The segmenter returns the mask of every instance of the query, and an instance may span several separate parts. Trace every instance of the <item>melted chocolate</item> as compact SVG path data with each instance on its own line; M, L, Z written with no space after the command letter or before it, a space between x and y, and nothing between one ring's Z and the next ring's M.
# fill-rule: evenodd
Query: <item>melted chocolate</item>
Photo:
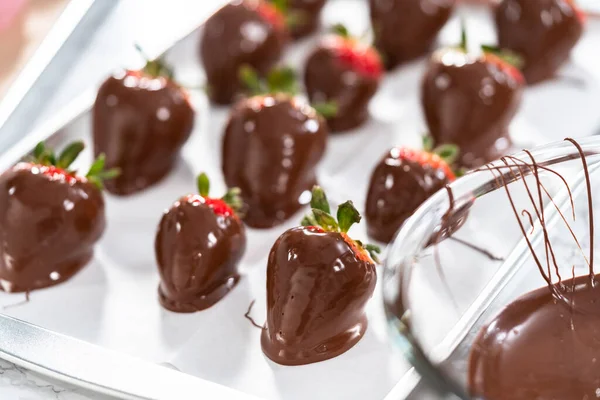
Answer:
M239 279L238 264L245 251L246 237L243 225L236 216L216 215L213 209L203 204L198 196L186 196L174 204L163 216L159 225L155 243L156 257L161 278L159 289L159 298L162 305L169 310L184 313L198 311L211 307L233 289Z
M375 45L382 54L387 67L392 68L397 65L423 55L429 51L438 33L448 20L456 0L369 0L371 19L375 35Z
M546 272L529 239L522 223L503 174L499 175L530 251L547 286L528 293L509 305L488 325L481 330L472 347L469 368L469 386L473 395L484 397L489 400L504 399L556 399L575 400L597 397L600 378L597 362L600 356L600 328L600 312L597 305L600 301L600 288L597 277L593 271L594 247L594 231L590 176L581 146L572 139L566 139L576 146L581 156L587 189L590 227L589 275L562 280L558 272L545 221L542 193L545 189L540 181L538 172L541 168L530 153L531 164L516 163L514 157L510 158L522 177L524 168L529 168L537 181L537 201L524 181L524 183L543 231L548 268ZM549 256L553 258L559 283L552 284ZM509 166L509 159L503 159L505 165Z
M116 195L128 195L144 189L160 181L170 172L179 156L180 149L191 134L194 123L194 113L183 90L171 81L161 77L155 78L134 72L127 72L120 75L108 78L100 88L93 110L94 151L96 155L106 154L106 168L119 168L122 172L117 178L106 182L105 186L107 190Z
M290 26L290 34L296 39L306 36L314 32L317 28L319 24L321 11L327 0L289 0L288 9L290 15L294 15L297 20L295 23Z
M429 130L436 144L449 143L458 145L460 149L460 164L470 168L479 166L506 154L511 145L508 135L508 126L515 114L521 101L523 85L507 68L502 68L497 63L474 57L457 50L450 49L436 52L432 58L422 84L422 103Z
M72 277L92 258L94 245L101 237L105 228L104 200L101 192L93 185L82 178L66 181L57 176L44 175L28 164L20 164L0 176L0 289L9 292L26 292L58 284Z
M376 282L376 270L374 264L358 258L354 250L339 233L319 233L303 227L287 230L275 243L270 253L267 270L267 324L261 338L262 349L271 360L284 365L299 365L321 361L335 357L347 351L361 339L367 327L367 320L364 308L373 293Z
M367 108L370 100L376 92L379 84L379 79L354 70L351 65L340 60L338 55L333 51L326 40L309 56L306 66L304 79L306 90L312 104L330 102L334 102L337 107L336 115L327 119L328 126L332 132L344 131L360 126L369 116Z
M596 391L600 384L600 370L597 365L600 360L600 311L598 307L600 300L600 285L592 286L588 275L563 281L563 287L568 290L567 299L575 308L556 299L548 288L541 288L527 294L509 305L486 327L481 331L472 348L469 367L469 383L472 393L488 400L510 399L515 400L546 399L576 400L597 398Z
M404 222L426 199L449 183L443 170L421 165L417 162L399 158L398 149L393 149L379 162L372 175L368 192L366 206L366 222L369 236L379 241L387 243L391 241L397 231Z
M249 226L257 228L268 228L282 223L310 200L310 191L316 183L315 167L324 153L328 132L326 126L312 108L286 95L256 96L238 103L234 108L226 128L223 146L223 170L226 183L229 187L240 187L242 198L248 207L244 220Z
M522 56L525 62L523 72L528 83L533 84L553 77L558 69L569 57L571 51L582 35L584 17L582 13L578 12L568 0L503 0L496 10L495 17L498 34L499 47L510 49Z
M288 37L282 22L276 21L277 16L263 14L260 9L265 6L261 0L236 0L225 6L218 11L206 21L200 47L200 52L208 82L208 94L213 102L224 105L229 104L233 101L235 96L242 88L238 76L239 69L243 65L248 65L252 67L261 75L266 75L280 58Z

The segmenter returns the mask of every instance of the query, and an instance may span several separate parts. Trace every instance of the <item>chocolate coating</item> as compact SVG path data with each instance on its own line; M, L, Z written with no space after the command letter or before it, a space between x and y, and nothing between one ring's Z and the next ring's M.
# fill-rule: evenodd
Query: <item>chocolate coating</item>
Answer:
M508 127L520 104L523 90L523 83L498 65L456 50L449 49L437 52L433 55L422 83L422 104L430 133L437 145L445 143L457 144L460 149L460 165L467 167L476 167L505 155L511 144L508 134Z
M375 35L375 45L383 55L386 66L390 68L423 55L428 52L441 29L449 18L454 6L455 0L369 0L371 20Z
M94 245L101 237L105 228L104 200L101 192L93 185L84 179L67 181L45 175L23 163L8 171L0 176L0 289L7 292L26 292L58 284L72 277L92 258Z
M236 216L216 215L212 209L203 203L199 196L186 196L175 203L163 216L160 222L155 242L155 250L161 281L159 288L159 300L164 307L172 311L186 313L203 310L212 306L232 290L239 280L238 264L244 253L246 246L246 238L244 226Z
M298 18L298 22L290 27L290 34L296 39L306 36L314 32L319 25L321 11L325 4L326 0L289 0L288 7L288 11L295 14Z
M529 84L534 84L553 77L558 69L569 57L571 50L579 40L583 31L583 16L578 14L571 3L565 0L504 0L498 6L495 13L495 18L498 34L499 47L510 49L522 56L525 63L523 70L526 79Z
M323 155L328 132L321 119L311 107L286 95L280 94L254 97L239 103L233 109L225 131L222 162L226 184L230 187L239 187L242 192L242 198L248 207L244 220L249 226L257 228L268 228L282 223L310 200L310 191L316 183L315 167Z
M337 109L336 115L327 119L328 126L332 132L337 132L352 129L361 125L369 117L368 108L369 101L377 91L379 83L378 78L357 72L348 64L342 62L330 47L325 40L309 57L306 64L304 80L308 96L313 104L321 102L335 102Z
M563 286L569 291L565 295L571 305L555 299L548 287L540 288L525 295L509 305L480 332L473 345L469 365L469 384L472 393L488 400L505 400L555 399L576 400L596 398L600 380L600 370L597 365L600 358L600 311L597 306L600 301L600 286L591 284L588 275L563 281Z
M172 82L161 77L154 78L133 72L127 72L107 79L99 90L93 110L94 151L96 155L106 154L106 168L119 168L122 172L117 178L106 182L105 186L108 191L117 195L128 195L142 190L160 181L170 172L178 158L180 150L191 134L194 123L194 113L183 90Z
M241 66L246 64L252 67L261 75L266 75L280 58L287 40L287 34L283 26L275 25L260 14L259 9L263 0L236 0L223 7L206 21L200 46L200 52L209 87L208 93L212 101L216 103L226 105L231 103L242 88L238 77L238 73Z
M270 253L267 270L267 322L261 338L263 352L272 360L282 365L299 365L321 361L335 357L347 351L361 339L367 327L367 320L364 308L373 293L376 282L375 264L360 259L339 233L326 232L318 234L303 226L286 231L275 243Z
M426 200L436 192L444 187L449 182L443 170L434 168L428 165L423 166L417 162L399 158L399 149L391 149L382 159L373 172L368 190L365 214L369 236L379 241L387 243L391 241L397 231L407 218Z

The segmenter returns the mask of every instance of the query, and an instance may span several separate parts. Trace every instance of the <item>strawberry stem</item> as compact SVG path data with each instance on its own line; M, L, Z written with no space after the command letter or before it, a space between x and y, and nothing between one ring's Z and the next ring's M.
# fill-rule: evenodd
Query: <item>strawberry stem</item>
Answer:
M468 52L468 43L467 34L466 23L464 19L465 18L461 18L461 39L459 47L464 53Z
M140 45L136 43L134 46L138 52L141 56L146 62L145 66L142 69L143 72L153 77L164 77L173 80L174 75L173 70L162 61L158 59L151 60L143 50Z
M106 160L104 152L98 156L98 157L92 164L87 174L86 175L86 179L93 184L101 191L104 187L103 182L106 180L115 178L120 175L120 171L118 168L114 168L107 170L104 169Z
M320 114L323 118L328 119L332 118L336 116L338 112L338 107L336 101L330 101L328 102L321 102L312 104L312 106L318 114Z
M350 38L350 34L348 30L344 24L339 23L332 26L331 31L335 34L340 36L344 38Z
M495 46L486 45L482 45L481 48L484 53L492 54L508 64L520 70L524 65L524 61L522 57L518 54L510 50L506 49L501 49Z
M253 96L258 95L281 93L286 93L290 95L295 95L298 91L297 77L295 71L290 67L285 66L281 67L273 68L266 77L266 79L261 79L256 70L249 65L246 64L241 66L238 72L238 77L242 84L246 87L249 94Z
M208 177L206 173L202 173L198 175L197 180L197 186L199 194L203 197L207 197L209 195L210 187L210 182Z
M270 1L276 10L282 14L286 14L288 10L288 0L270 0Z

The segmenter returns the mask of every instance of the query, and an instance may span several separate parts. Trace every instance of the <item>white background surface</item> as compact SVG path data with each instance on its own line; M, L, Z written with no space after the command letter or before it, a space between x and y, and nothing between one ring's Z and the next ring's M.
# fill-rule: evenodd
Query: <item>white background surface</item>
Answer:
M77 95L99 84L109 71L121 66L138 65L140 60L130 44L138 41L150 53L154 53L202 19L203 8L211 6L210 1L169 0L170 9L166 10L162 1L143 1L123 0L116 6L100 31L95 35L89 48L84 49L79 63L73 66L60 89L53 93L42 93L47 105L39 117L40 122L50 117L67 104ZM564 70L566 75L582 78L586 86L582 89L574 90L572 85L561 82L541 86L528 90L522 110L515 123L521 143L537 143L541 140L556 140L566 136L584 136L594 133L600 124L600 113L596 110L600 100L598 86L600 79L600 55L597 50L600 46L600 26L591 23L588 32L574 53L573 62ZM385 148L394 143L402 142L414 144L423 128L418 102L415 97L422 65L418 63L397 70L385 83L372 108L375 119L369 127L375 133L367 144L376 156L366 163L373 164ZM19 368L3 363L0 368L0 398L5 399L49 399L72 400L86 398L86 394L65 390L61 385L46 387L47 383ZM475 14L468 21L473 34L484 41L493 38L492 27L484 21L485 14ZM340 148L349 151L362 148L365 143L355 135L339 141ZM347 13L340 13L340 18L357 16L366 22L361 0L349 1L356 7ZM370 166L362 163L353 170L349 169L350 183L360 176L363 181L370 171ZM457 33L457 25L455 20L445 28L444 43L453 43ZM77 278L79 282L93 276L94 270L90 269ZM354 188L358 194L364 191L365 182L360 188ZM168 13L171 17L166 23L164 17ZM81 332L68 332L80 337ZM236 307L243 311L241 301ZM99 340L111 342L110 337ZM118 303L118 297L109 301ZM360 33L360 25L354 25Z

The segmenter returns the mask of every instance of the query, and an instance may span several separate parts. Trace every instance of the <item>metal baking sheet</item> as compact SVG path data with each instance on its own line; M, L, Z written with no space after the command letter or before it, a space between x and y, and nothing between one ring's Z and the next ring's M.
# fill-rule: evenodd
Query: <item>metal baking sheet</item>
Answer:
M257 300L252 314L259 322L265 319L265 283L266 259L271 245L284 230L298 224L302 211L282 226L268 230L248 230L248 249L242 261L243 278L236 289L211 309L190 315L172 313L162 309L157 300L158 277L153 250L154 233L163 211L181 195L195 191L194 176L204 170L212 177L215 193L225 189L220 170L221 138L229 110L210 106L202 91L192 91L191 98L197 112L195 129L175 170L160 184L140 194L121 199L106 195L108 227L91 263L70 281L55 287L33 292L29 302L20 304L25 296L0 293L0 305L4 314L34 325L23 325L4 316L0 321L0 326L12 326L0 332L0 353L19 363L109 393L132 398L169 398L148 391L147 385L198 387L198 392L213 397L230 395L229 387L244 395L270 399L381 399L410 391L418 379L388 340L379 289L368 306L369 328L364 338L351 350L332 360L300 367L283 367L266 360L260 348L259 332L243 316L252 300ZM370 172L383 153L394 144L417 145L426 129L420 110L419 83L426 61L420 60L389 73L370 107L372 119L363 127L347 134L330 136L327 152L319 168L319 179L334 203L352 199L362 210ZM522 107L510 130L517 148L570 136L590 136L600 124L600 116L594 108L600 101L600 73L596 50L600 39L600 29L591 27L560 76L569 77L528 89ZM90 92L41 130L33 133L0 159L0 169L7 169L32 149L38 140L47 139L50 145L60 146L76 138L91 144ZM201 27L167 51L166 60L173 64L179 81L188 86L200 86L205 78L196 52ZM483 8L462 6L441 33L441 43L454 45L459 36L459 16L466 18L472 41L493 42L494 35L488 12ZM342 21L358 35L368 28L366 2L359 0L329 0L323 16L325 26ZM306 54L316 42L316 37L291 45L285 60L301 69ZM78 162L83 169L91 163L90 148ZM364 226L355 228L352 235L365 240ZM566 109L572 110L572 119L563 116ZM167 364L181 373L159 366L155 364ZM76 356L78 368L70 364ZM124 364L132 368L111 368ZM88 350L80 357L83 347Z

